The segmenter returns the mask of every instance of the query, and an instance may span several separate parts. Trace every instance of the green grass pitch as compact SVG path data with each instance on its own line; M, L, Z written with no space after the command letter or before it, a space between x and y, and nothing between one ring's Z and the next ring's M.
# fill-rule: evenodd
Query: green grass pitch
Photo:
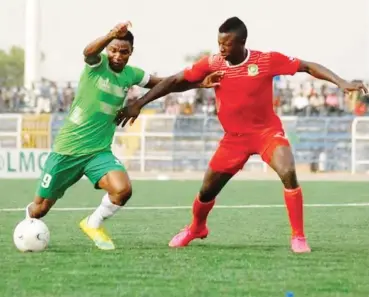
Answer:
M51 231L50 249L42 253L19 253L12 243L12 234L15 226L24 216L24 211L13 211L17 208L23 208L32 198L36 183L32 180L0 180L0 249L1 253L0 282L0 297L118 297L122 296L173 297L214 297L218 296L227 297L284 297L287 292L294 292L294 297L369 297L369 291L369 206L364 205L348 206L348 203L369 203L369 183L351 182L304 182L306 232L313 251L306 255L294 255L289 250L289 227L286 212L283 206L282 188L280 182L268 181L232 181L217 200L217 205L227 206L244 205L270 205L271 207L232 208L224 207L214 209L209 219L210 236L205 240L193 242L187 249L170 249L167 245L172 236L191 220L190 208L169 208L175 206L190 206L201 181L133 181L134 195L128 206L137 208L123 210L105 224L117 246L117 250L110 252L98 251L78 227L78 222L92 211L84 208L97 207L104 192L94 190L88 181L82 181L70 189L62 200L55 204L56 208L74 208L68 211L51 211L44 219ZM157 209L139 208L144 206L153 206ZM324 204L343 204L330 207Z

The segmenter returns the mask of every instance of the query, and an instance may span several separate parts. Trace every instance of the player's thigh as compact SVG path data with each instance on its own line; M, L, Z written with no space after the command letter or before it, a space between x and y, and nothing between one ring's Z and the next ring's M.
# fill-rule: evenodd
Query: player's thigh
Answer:
M294 167L294 159L291 147L289 142L285 135L284 130L274 130L276 131L271 131L260 137L260 145L261 149L260 154L264 162L270 165L277 173L283 169L287 170Z
M232 175L236 174L240 170L241 170L247 161L250 155L246 148L246 143L242 146L232 146L221 142L218 148L209 163L209 166L212 172L225 173Z
M56 200L62 197L67 189L80 179L83 175L84 158L79 158L70 156L66 156L51 152L47 159L37 186L36 195L37 201L40 198L52 200Z
M85 174L89 179L92 183L96 189L103 189L112 194L121 192L131 188L131 184L125 166L109 151L96 154L92 160L88 163L85 169Z

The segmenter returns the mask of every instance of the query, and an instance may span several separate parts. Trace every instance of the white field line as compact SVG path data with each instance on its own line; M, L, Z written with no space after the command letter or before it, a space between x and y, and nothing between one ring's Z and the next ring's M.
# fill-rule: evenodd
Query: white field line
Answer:
M216 205L215 208L226 209L245 209L268 208L283 208L286 206L283 204L268 204L264 205L254 204L248 205ZM132 206L128 206L123 208L123 210L170 210L187 209L191 209L193 206L138 206L136 207ZM369 207L369 202L365 202L363 203L340 203L318 204L304 204L304 207L319 207L323 208L328 207ZM59 208L55 207L57 208L52 208L53 211L82 211L93 210L97 207L71 207ZM0 208L0 212L14 212L25 211L25 208Z

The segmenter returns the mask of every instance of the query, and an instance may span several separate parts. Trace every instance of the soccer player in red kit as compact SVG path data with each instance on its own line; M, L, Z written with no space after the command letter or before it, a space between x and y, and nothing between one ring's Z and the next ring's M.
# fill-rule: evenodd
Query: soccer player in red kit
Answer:
M200 190L193 203L193 219L191 224L187 226L169 242L169 246L174 247L181 247L186 246L194 239L207 237L209 231L206 223L208 215L215 204L216 197L229 180L244 166L251 154L257 154L277 172L284 186L284 196L292 232L291 241L291 250L296 253L305 253L311 251L305 237L303 218L303 195L297 179L293 155L279 118L274 112L272 104L273 77L279 75L293 75L297 72L305 72L317 78L326 80L335 84L345 91L361 90L366 91L364 85L357 83L349 83L321 65L286 56L277 52L263 52L244 48L247 37L247 29L244 23L237 17L232 17L224 22L219 28L218 40L220 53L215 55L203 58L192 66L177 74L165 79L132 105L124 108L117 114L117 121L126 124L130 119L132 124L144 105L171 92L175 86L184 82L194 82L201 81L209 74L213 72L219 72L217 84L215 88L218 118L225 132L224 136L211 160Z

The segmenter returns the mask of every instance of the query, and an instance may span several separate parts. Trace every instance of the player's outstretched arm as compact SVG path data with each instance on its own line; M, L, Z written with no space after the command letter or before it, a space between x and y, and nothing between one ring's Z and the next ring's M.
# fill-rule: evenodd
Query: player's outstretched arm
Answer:
M129 120L132 125L138 116L143 106L154 100L164 96L172 92L185 81L184 77L183 72L174 75L160 80L159 82L154 82L155 86L152 87L150 91L130 105L126 106L119 110L116 116L115 121L119 127L120 123L123 128Z
M83 52L85 62L90 65L94 65L98 64L101 60L100 54L105 48L112 40L122 38L128 31L128 29L131 24L130 22L125 22L117 25L107 34L95 40L86 46Z
M360 83L355 83L349 82L345 80L327 68L317 63L300 60L300 64L297 72L303 72L307 73L316 78L328 81L333 83L345 92L348 92L358 90L367 93L368 91L364 84Z
M219 82L223 76L223 72L218 72L210 73L203 81L197 82L190 82L186 80L182 80L177 84L174 85L171 91L172 92L183 92L191 89L200 88L211 88L215 87L219 85ZM145 85L145 89L146 88L152 89L153 88L165 79L170 77L162 78L154 76L150 76L149 82Z
M140 101L141 108L150 102L151 102L172 92L174 92L184 86L189 86L190 82L189 82L185 80L183 72L180 72L176 74L163 79L161 79L161 81L151 88L152 89L143 96L143 97L138 100L139 103Z
M212 73L209 63L210 57L206 56L198 61L190 67L183 71L176 74L160 80L155 82L151 85L152 89L142 97L139 101L143 106L156 99L164 96L172 92L178 92L187 90L191 88L198 87L208 87L208 88L216 86L219 82L223 75L223 73L219 72Z
M125 126L126 123L131 120L131 125L138 116L141 110L146 104L166 95L172 92L179 92L187 90L194 87L194 86L204 88L211 88L219 86L221 80L224 74L223 72L217 71L206 76L201 82L197 83L187 81L184 76L183 72L178 73L174 75L160 80L155 82L150 91L146 93L143 97L137 100L132 104L123 108L118 111L115 121L119 125ZM147 87L151 86L149 82L146 86Z

